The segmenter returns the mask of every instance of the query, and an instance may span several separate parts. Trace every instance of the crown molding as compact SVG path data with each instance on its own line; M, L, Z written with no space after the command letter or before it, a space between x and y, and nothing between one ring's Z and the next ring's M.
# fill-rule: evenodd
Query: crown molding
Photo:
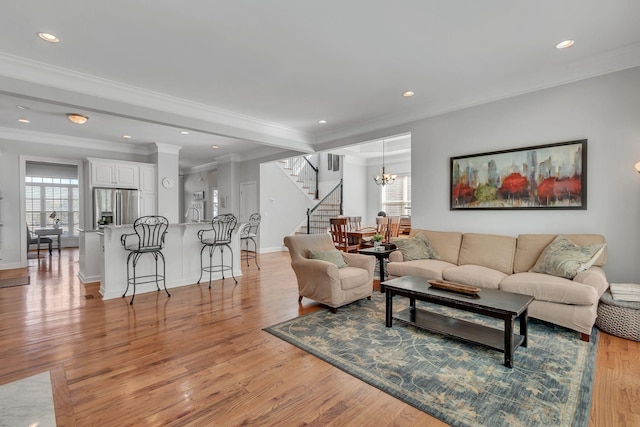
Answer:
M152 153L158 153L173 154L178 155L180 150L182 146L170 144L153 142L155 143L150 145Z
M232 127L273 137L272 143L276 144L283 139L305 145L313 144L314 139L312 135L283 125L181 98L102 78L92 75L1 52L0 53L0 76L80 94L150 109L210 123L222 125L226 128Z
M98 140L46 133L23 130L11 128L0 127L0 138L12 140L19 142L37 143L51 145L82 149L84 150L89 149L103 151L107 150L130 154L149 155L147 146L108 141Z

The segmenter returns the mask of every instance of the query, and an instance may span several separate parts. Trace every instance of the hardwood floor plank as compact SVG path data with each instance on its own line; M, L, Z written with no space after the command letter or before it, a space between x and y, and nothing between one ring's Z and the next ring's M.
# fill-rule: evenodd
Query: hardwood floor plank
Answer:
M299 306L296 281L287 252L260 254L261 270L245 265L237 286L230 280L192 285L172 289L170 299L163 292L139 294L131 306L128 298L103 301L98 293L99 283L83 284L77 279L78 250L64 249L61 256L29 260L30 285L0 289L0 385L47 370L51 370L57 421L60 426L118 426L163 425L176 426L233 425L392 426L441 426L445 424L266 332L264 328L295 317L327 308L307 299ZM590 422L591 426L640 426L640 343L602 333L599 344Z

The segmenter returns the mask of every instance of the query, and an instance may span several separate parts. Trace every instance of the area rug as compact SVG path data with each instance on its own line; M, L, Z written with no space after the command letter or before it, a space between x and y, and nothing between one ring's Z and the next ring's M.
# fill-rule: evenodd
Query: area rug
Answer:
M593 330L590 343L583 342L575 331L532 319L529 323L529 344L527 348L518 348L514 354L512 370L503 366L504 355L497 351L412 327L396 321L391 329L384 326L385 302L383 294L374 293L372 300L361 300L339 309L336 314L323 310L293 319L265 329L270 333L308 352L379 389L449 424L456 426L588 426L598 335L597 329ZM502 329L501 321L419 301L417 305L423 308ZM407 299L395 296L394 311L407 307Z

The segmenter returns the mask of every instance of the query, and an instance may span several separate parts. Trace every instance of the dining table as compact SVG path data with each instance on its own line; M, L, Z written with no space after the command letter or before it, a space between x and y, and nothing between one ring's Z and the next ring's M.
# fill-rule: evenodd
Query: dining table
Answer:
M367 227L369 228L364 228L357 230L347 231L347 236L350 243L358 244L362 245L362 244L366 239L375 235L377 231L374 227Z

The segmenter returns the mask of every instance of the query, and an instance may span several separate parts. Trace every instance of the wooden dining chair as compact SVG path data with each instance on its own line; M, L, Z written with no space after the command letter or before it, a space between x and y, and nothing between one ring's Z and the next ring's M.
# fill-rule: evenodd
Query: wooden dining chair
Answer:
M376 220L376 225L377 233L383 236L383 240L384 242L388 241L389 235L389 217L384 216L386 217L377 217Z
M390 219L389 220L388 233L389 233L388 237L389 239L394 238L399 236L400 230L400 217L398 216L391 216L386 218Z
M350 243L348 237L348 220L345 216L340 218L330 218L330 226L332 238L335 246L338 250L345 252L357 252L358 249L360 249L360 244Z

